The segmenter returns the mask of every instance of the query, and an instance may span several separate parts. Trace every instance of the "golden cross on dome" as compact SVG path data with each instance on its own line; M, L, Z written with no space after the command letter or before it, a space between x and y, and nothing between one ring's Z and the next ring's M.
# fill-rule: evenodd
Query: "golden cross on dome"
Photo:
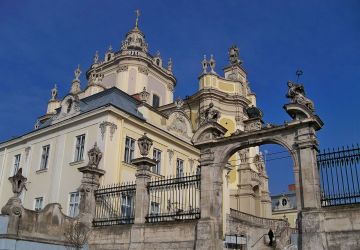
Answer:
M135 11L136 15L136 22L135 27L138 27L138 22L140 14L140 12L138 9Z

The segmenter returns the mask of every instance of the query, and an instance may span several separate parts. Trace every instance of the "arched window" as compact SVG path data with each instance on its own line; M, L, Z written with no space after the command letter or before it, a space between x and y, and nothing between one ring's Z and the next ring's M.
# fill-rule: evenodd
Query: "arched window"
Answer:
M67 101L68 106L67 107L67 113L69 113L70 112L72 107L73 101L74 100L70 99Z
M160 105L160 97L158 95L154 94L153 95L152 101L152 105L154 108L158 108Z
M111 58L111 54L108 54L107 59L109 62Z
M156 65L159 66L160 66L160 59L156 59Z

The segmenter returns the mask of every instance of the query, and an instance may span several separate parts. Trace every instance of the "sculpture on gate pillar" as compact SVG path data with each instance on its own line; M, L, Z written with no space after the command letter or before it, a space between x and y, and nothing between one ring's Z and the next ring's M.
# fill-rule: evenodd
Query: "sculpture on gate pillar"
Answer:
M102 157L102 154L99 148L98 147L96 141L93 147L93 148L88 151L89 162L88 165L89 167L98 168L99 163Z
M147 136L145 132L144 135L138 139L138 145L140 150L140 154L144 157L146 157L148 154L150 149L153 144L153 141L148 137Z
M313 102L309 99L310 98L305 97L305 93L304 86L301 84L291 82L293 81L288 81L287 86L288 84L288 91L286 95L287 98L290 98L293 103L297 103L301 105L303 105L310 109L313 113L315 111Z
M80 187L79 188L81 199L80 197L79 213L79 217L81 222L88 226L90 226L94 216L95 212L95 208L96 202L94 193L98 188L100 184L100 177L104 175L105 171L99 168L99 164L102 157L102 153L98 147L96 141L94 145L88 152L89 161L87 165L83 167L77 169L83 174Z
M26 190L26 184L27 178L22 175L22 168L20 168L14 176L8 178L12 185L12 191L14 195L9 199L5 206L1 209L1 213L3 214L10 215L20 216L22 213L23 208L21 203L22 203L20 198L19 197L24 189Z
M27 179L27 178L22 175L22 168L20 168L14 176L10 177L9 178L10 183L11 181L12 186L12 190L14 194L13 198L14 197L19 197L24 189L26 190L26 186L25 186Z
M137 169L135 176L136 176L136 190L135 205L136 203L135 210L135 216L134 223L136 224L141 223L145 223L145 218L149 210L150 196L147 188L151 178L150 170L156 165L156 161L148 157L150 149L153 144L153 140L151 139L144 132L144 135L138 139L138 146L142 157L136 158L131 161L131 164L136 165Z

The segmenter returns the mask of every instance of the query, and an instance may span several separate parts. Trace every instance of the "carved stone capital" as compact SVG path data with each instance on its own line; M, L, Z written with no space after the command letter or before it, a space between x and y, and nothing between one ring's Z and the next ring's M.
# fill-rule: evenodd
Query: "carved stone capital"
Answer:
M200 154L200 160L199 158L200 164L201 166L205 165L209 165L212 164L215 158L214 153L213 151L209 149L204 149L206 150L202 150Z
M156 165L156 161L147 157L143 157L139 158L133 159L131 163L136 166L137 166L137 170L136 175L135 173L136 178L146 178L146 179L151 177L150 171L152 167L153 167Z

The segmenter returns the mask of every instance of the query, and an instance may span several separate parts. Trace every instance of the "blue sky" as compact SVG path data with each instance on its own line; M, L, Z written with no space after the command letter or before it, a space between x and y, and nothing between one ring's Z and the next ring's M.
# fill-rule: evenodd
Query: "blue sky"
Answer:
M0 85L0 118L0 141L19 135L32 129L37 117L45 113L47 101L50 97L50 90L57 82L61 97L69 91L75 67L80 63L83 73L90 66L95 51L99 50L101 56L111 44L117 51L126 32L133 27L135 18L134 9L141 9L140 28L145 34L151 53L159 50L164 59L172 57L174 64L174 72L178 80L175 96L184 97L195 92L198 87L197 77L201 71L200 63L204 54L215 54L218 74L227 63L227 49L233 44L238 44L252 90L257 94L258 106L263 110L265 122L280 123L289 119L282 107L287 101L285 97L287 80L296 80L295 71L300 67L304 73L300 80L305 86L307 95L314 101L316 111L326 124L318 134L321 149L359 142L360 72L360 1L355 0L339 1L326 0L296 1L287 0L269 1L155 1L69 1L50 1L46 0L28 1L20 0L14 1L0 0L0 7ZM278 174L292 176L291 163L286 160L272 160L268 165L269 176L277 180ZM272 192L280 192L284 187L270 181ZM283 149L275 147L266 147L270 154ZM82 74L82 85L87 84Z

